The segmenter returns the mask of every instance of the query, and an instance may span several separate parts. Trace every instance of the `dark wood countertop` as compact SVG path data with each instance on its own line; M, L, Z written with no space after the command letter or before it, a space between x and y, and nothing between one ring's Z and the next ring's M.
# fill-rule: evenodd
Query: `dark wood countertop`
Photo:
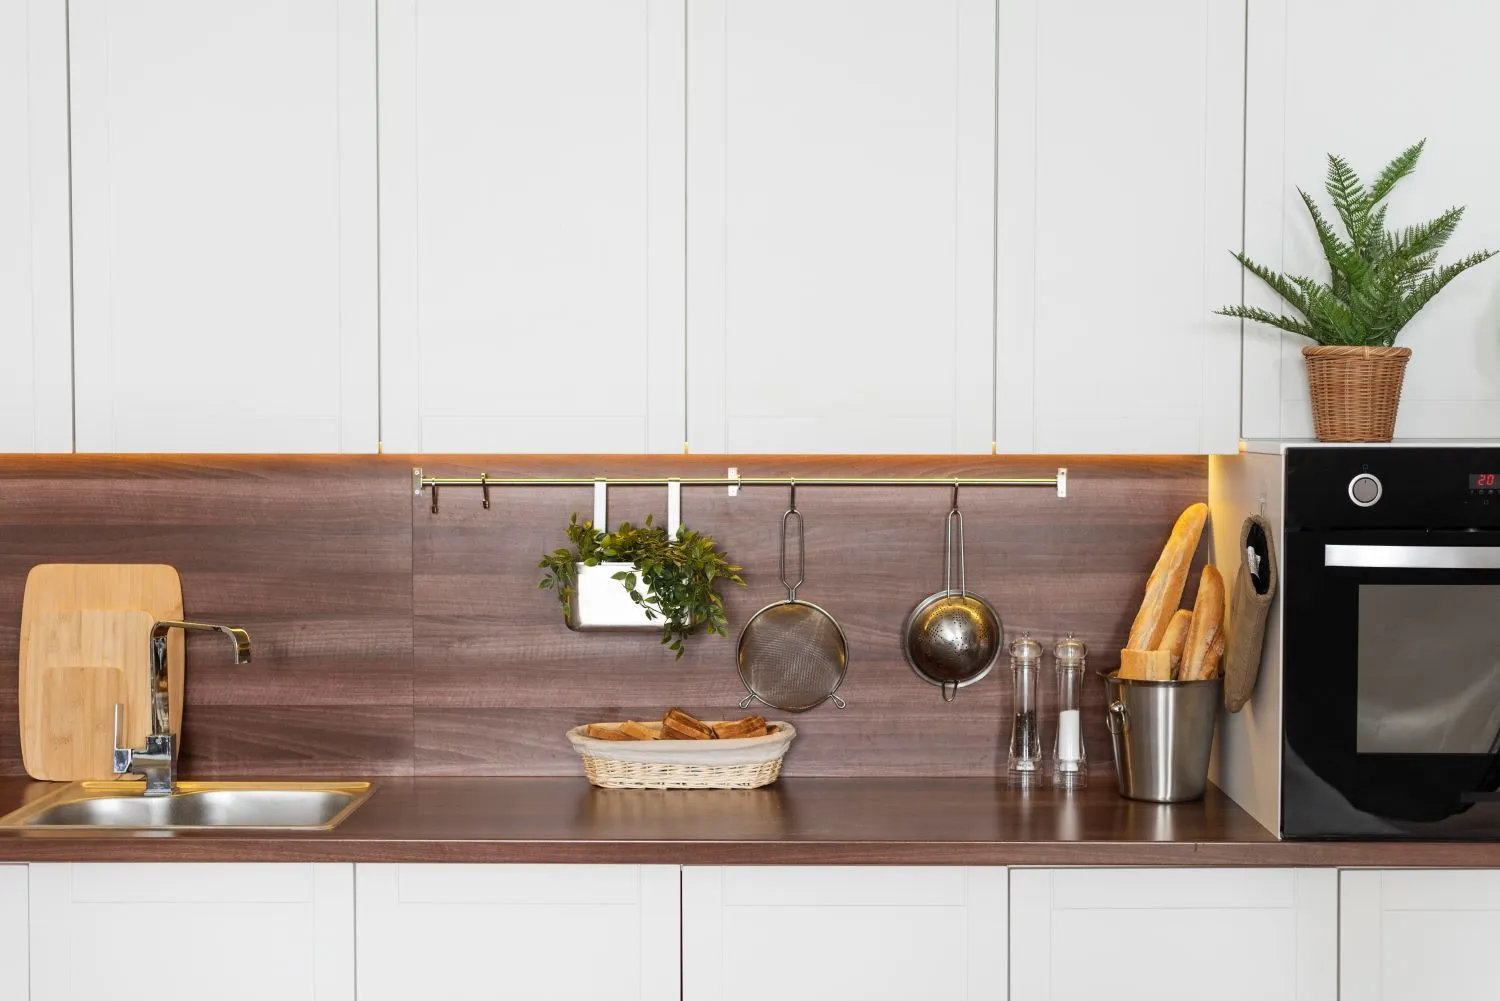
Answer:
M1049 791L1021 795L983 779L786 779L764 790L726 792L598 790L578 778L399 778L379 780L373 797L336 830L310 832L0 831L0 861L273 861L744 864L869 864L1482 867L1500 866L1500 844L1432 843L1302 843L1278 841L1217 789L1199 803L1163 806L1126 801L1105 782L1071 798ZM0 779L0 816L55 787L18 779Z

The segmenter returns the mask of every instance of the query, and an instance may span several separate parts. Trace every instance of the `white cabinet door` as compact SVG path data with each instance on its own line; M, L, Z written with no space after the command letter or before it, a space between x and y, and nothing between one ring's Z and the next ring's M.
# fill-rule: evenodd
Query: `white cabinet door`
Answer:
M1239 335L1237 322L1211 314L1215 308L1240 300L1239 265L1229 256L1241 240L1244 4L1238 0L999 0L996 421L999 452L1170 453L1234 452L1238 442Z
M684 384L684 0L379 0L382 410L387 451L466 452L678 452L682 449Z
M995 867L687 867L682 870L683 1001L765 1001L769 980L753 971L774 971L774 991L780 1001L827 1001L836 997L877 1001L1003 1001L1006 997L1006 869Z
M606 996L615 1001L659 1001L680 996L679 870L676 866L566 865L360 864L357 868L359 1001L408 1001L415 998L453 999L514 998L529 1001L591 1001Z
M77 440L78 451L375 452L377 445L377 349L375 79L374 0L72 0L70 11Z
M992 440L995 0L692 0L688 21L688 441L693 452L781 452L989 453Z
M0 453L72 450L71 317L69 272L67 48L66 0L6 0L0 3Z
M354 905L352 864L154 863L55 863L30 866L31 1001L77 1001L84 998L148 996L166 1001L266 1001L354 1001Z
M29 994L28 969L28 871L26 865L0 865L0 1001L27 1001Z
M1335 870L1131 869L1011 870L1011 998L1029 1001L1078 1001L1106 997L1120 1001L1196 1001L1209 996L1225 1001L1335 1001L1338 987L1338 896Z
M1425 1001L1442 998L1488 1001L1500 1000L1500 973L1496 969L1495 944L1500 938L1500 871L1387 871L1345 871L1340 874L1340 1001Z
M1428 144L1415 175L1401 182L1389 202L1392 229L1425 222L1455 204L1468 209L1441 260L1445 263L1482 248L1500 249L1500 153L1490 129L1475 127L1500 84L1500 65L1493 57L1493 40L1500 31L1500 5L1462 0L1433 0L1422 5L1420 18L1404 0L1368 0L1353 18L1346 0L1254 0L1249 19L1246 138L1245 253L1272 269L1327 279L1327 267L1297 188L1310 192L1338 226L1323 190L1327 153L1343 155L1367 179L1408 145L1426 137ZM1412 348L1395 432L1398 438L1497 438L1500 429L1500 259L1458 277L1404 329L1398 344ZM1245 325L1244 430L1246 438L1301 439L1314 435L1300 337L1255 324ZM1323 100L1378 66L1398 67L1403 78L1421 86L1397 86L1374 101ZM1257 279L1246 277L1246 302L1273 308L1281 304Z

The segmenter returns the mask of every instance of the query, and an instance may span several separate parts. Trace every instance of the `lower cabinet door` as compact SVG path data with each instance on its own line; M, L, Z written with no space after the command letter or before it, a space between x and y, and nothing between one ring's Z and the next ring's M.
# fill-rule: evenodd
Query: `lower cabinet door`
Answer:
M1006 871L1001 867L774 867L687 867L682 872L683 1001L829 1001L851 999L871 1001L1006 1001Z
M361 864L357 865L358 992L360 1001L512 999L531 1001L670 1001L680 993L679 870L676 866L572 865Z
M1469 1001L1500 1001L1500 961L1496 952L1500 937L1500 870L1353 870L1340 873L1340 1001L1435 1001L1442 998Z
M156 863L61 863L30 866L31 1001L75 1001L94 998L149 998L153 1001L354 1001L353 866L348 864Z
M1015 1001L1203 1001L1336 1001L1338 985L1338 895L1336 870L1176 869L1012 869L1010 883L1011 998Z
M28 869L22 864L0 864L0 1001L25 1001L29 997L28 956Z

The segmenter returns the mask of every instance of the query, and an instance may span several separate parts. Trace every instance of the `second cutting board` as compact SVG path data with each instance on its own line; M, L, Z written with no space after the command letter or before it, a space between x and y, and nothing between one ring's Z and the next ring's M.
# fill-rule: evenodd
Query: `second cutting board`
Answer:
M141 746L149 729L149 630L156 619L182 619L181 583L175 568L166 565L44 564L33 568L28 578L23 606L19 660L19 707L23 765L33 778L60 781L112 778L113 706L122 705L122 739L129 746ZM175 632L167 638L171 731L180 733L183 660L183 639Z

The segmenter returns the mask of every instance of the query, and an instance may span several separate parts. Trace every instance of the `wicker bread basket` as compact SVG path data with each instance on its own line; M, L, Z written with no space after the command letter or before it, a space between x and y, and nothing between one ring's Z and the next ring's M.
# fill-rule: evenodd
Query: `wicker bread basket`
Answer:
M1350 346L1304 347L1316 436L1322 442L1387 442L1392 440L1406 365L1412 352L1407 348Z
M583 761L586 778L597 787L621 789L749 789L769 785L777 780L784 756L797 731L787 722L771 721L772 732L762 737L709 740L684 740L626 741L604 740L587 736L587 726L577 726L567 732L567 737Z

